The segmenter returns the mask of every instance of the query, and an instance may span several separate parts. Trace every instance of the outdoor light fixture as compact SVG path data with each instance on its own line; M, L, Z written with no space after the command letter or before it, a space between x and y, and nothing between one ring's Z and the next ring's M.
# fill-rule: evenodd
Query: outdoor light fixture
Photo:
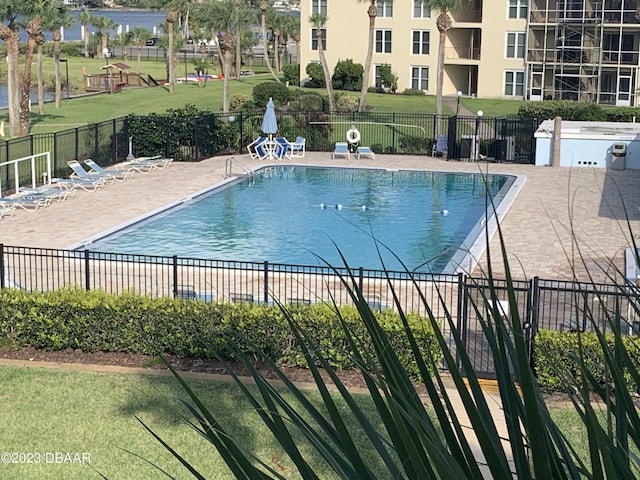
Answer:
M477 114L476 120L475 137L475 150L474 155L475 161L478 161L479 157L480 144L479 133L479 127L481 118L483 115L483 111L478 109Z
M456 93L457 98L456 115L457 117L459 113L460 98L461 100L462 93L459 89Z

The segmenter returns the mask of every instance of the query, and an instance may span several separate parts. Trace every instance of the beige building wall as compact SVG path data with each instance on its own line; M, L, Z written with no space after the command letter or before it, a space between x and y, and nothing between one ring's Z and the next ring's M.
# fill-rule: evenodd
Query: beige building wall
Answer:
M507 71L525 72L524 58L507 58L507 32L520 32L523 36L526 29L526 19L508 19L509 0L477 0L474 8L452 13L453 27L448 33L445 45L445 57L443 95L455 95L458 90L465 95L473 95L485 98L511 98L505 94L505 76ZM412 86L412 72L415 67L428 68L428 86L424 92L434 96L436 92L437 61L439 34L436 25L437 12L432 11L429 18L414 18L413 0L394 0L392 17L377 16L375 26L376 30L390 30L392 37L392 53L374 53L372 70L370 74L370 86L375 86L375 66L387 63L391 65L393 73L398 76L398 93ZM369 19L367 12L369 3L356 0L326 0L328 20L326 24L327 40L325 54L331 73L339 60L350 59L364 66L367 52ZM300 51L301 79L307 78L305 69L309 62L319 62L318 52L312 49L312 27L309 21L312 11L313 0L301 0L301 36ZM417 30L428 31L430 43L428 54L413 54L412 49L413 33Z

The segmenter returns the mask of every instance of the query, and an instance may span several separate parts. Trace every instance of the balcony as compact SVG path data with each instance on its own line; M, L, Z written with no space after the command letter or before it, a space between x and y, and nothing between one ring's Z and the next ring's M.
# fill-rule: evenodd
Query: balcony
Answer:
M449 13L452 18L454 23L482 23L482 9L474 9L472 10L458 11Z
M480 60L480 48L456 47L446 47L445 50L445 60Z
M610 51L606 50L602 52L602 63L610 65L612 64L633 65L638 65L639 57L639 53L635 52L630 52Z

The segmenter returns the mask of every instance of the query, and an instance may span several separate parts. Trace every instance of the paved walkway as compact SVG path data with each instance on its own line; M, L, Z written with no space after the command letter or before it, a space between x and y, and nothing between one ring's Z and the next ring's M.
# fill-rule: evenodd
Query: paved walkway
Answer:
M640 236L640 171L618 171L588 168L571 169L510 164L457 162L427 157L376 155L376 159L332 160L329 153L312 152L295 164L420 169L440 171L501 173L526 175L525 184L502 222L501 227L513 277L522 279L534 277L571 279L575 273L579 278L587 279L586 268L597 280L624 268L624 251L631 243L631 235ZM130 182L113 184L93 192L78 191L74 197L35 212L18 210L13 217L0 220L0 244L63 249L223 180L227 157L217 157L197 163L174 163L169 168L146 175L136 174ZM504 275L498 235L489 244L495 275ZM245 156L238 156L241 162L251 168L263 165ZM487 255L482 255L479 266L486 269ZM579 253L584 256L585 266L581 262ZM241 173L241 168L234 167L235 173ZM630 220L626 224L625 209Z

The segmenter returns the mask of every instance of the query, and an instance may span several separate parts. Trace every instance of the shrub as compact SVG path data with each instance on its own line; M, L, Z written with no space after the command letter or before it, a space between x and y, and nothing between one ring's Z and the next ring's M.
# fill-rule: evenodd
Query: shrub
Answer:
M411 88L406 88L402 93L403 95L414 96L423 96L426 94L423 90Z
M289 101L290 96L289 89L284 84L273 81L260 83L253 88L253 99L256 105L260 105L265 106L271 97L276 106L283 105Z
M307 65L305 70L310 79L305 86L312 88L325 88L325 82L324 75L322 67L319 63L312 62Z
M305 93L305 94L298 96L296 100L291 105L294 110L305 111L323 111L323 97L320 95L312 93Z
M380 76L381 84L385 92L386 91L389 91L394 94L397 90L397 85L398 77L391 71L391 66L387 64L380 65Z
M518 115L523 117L536 118L541 120L548 119L552 119L559 116L564 120L583 121L603 121L607 119L607 114L604 108L596 104L590 103L570 101L544 101L542 102L527 102L519 108Z
M336 103L336 107L338 112L357 112L359 104L359 99L356 97L348 95L343 95L338 98Z
M115 296L101 291L87 291L75 288L66 288L58 291L35 293L11 289L0 290L0 331L7 332L0 342L17 347L30 346L48 350L77 349L85 351L113 351L154 355L162 353L183 356L234 358L235 354L230 347L227 338L244 338L268 354L270 359L281 365L302 366L307 363L281 311L277 306L216 303L165 298L150 299L130 292ZM332 305L315 304L291 309L297 321L314 333L313 337L320 347L320 353L328 358L337 369L354 368L349 346L340 319L336 316ZM410 348L398 315L389 309L375 315L392 340L396 353L408 361ZM437 361L439 355L430 325L416 314L408 314L408 321L415 329L424 354ZM362 342L365 350L371 342L355 308L347 306L339 309L342 319ZM405 368L417 375L417 369L408 362ZM252 352L248 346L246 353Z
M362 84L362 77L364 70L363 65L354 63L352 59L347 59L345 60L339 60L336 65L332 78L332 84L334 89L343 90L360 91Z
M399 144L401 149L404 153L415 154L424 154L428 152L427 144L427 140L423 137L419 136L413 136L405 135L400 138Z
M292 63L287 65L283 68L283 73L285 80L289 85L293 85L298 86L300 83L300 65L296 63Z
M233 111L238 111L242 110L246 103L250 100L248 96L244 94L235 94L237 95L233 95L230 101L230 110Z

